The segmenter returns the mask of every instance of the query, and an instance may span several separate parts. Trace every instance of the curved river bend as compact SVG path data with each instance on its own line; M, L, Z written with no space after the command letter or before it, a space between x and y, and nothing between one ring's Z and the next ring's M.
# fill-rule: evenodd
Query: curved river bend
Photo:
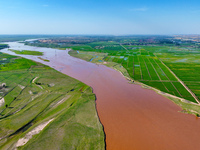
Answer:
M141 88L141 86L133 84L129 84L127 80L118 72L102 65L98 65L91 63L69 56L67 51L59 50L48 48L42 48L27 46L21 43L11 42L9 44L11 49L28 50L32 50L44 52L44 56L42 58L51 60L50 62L46 62L39 59L35 56L20 55L23 57L37 61L47 65L63 73L79 80L87 84L92 87L97 98L97 111L104 128L106 135L106 144L108 150L185 150L200 150L200 144L199 140L200 134L200 120L194 116L181 113L180 114L181 108L176 105L166 98L151 90ZM4 48L3 52L15 55L17 55Z

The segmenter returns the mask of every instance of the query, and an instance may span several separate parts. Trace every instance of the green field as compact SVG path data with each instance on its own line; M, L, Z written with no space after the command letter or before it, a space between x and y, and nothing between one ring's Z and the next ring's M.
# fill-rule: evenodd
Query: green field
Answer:
M42 56L43 54L43 52L35 51L23 50L19 51L21 50L15 50L9 49L9 51L11 51L17 54L30 55Z
M173 59L174 55L178 53L186 55L191 52L187 49L173 47L161 46L136 46L124 45L124 50L117 49L113 50L108 50L102 49L101 51L97 50L93 50L93 54L90 50L90 52L79 50L78 53L75 51L69 53L73 56L78 57L84 59L88 61L91 60L95 63L106 62L111 63L113 62L122 66L125 68L131 78L138 81L167 93L171 94L184 99L197 103L195 99L177 79L170 71L166 66L168 66L176 75L178 77L195 93L198 98L200 98L200 83L192 83L188 84L188 78L194 81L200 81L200 78L198 77L199 71L195 71L200 65L196 65L192 67L191 71L195 72L193 77L190 77L190 72L186 73L187 69L186 68L184 73L183 68L189 67L192 64L185 64L177 68L178 62L172 63L171 59ZM95 46L97 47L97 43Z
M0 97L4 98L5 102L0 107L0 149L15 149L18 142L32 133L35 129L51 120L42 131L32 136L27 143L16 148L18 149L64 149L105 149L103 128L99 121L96 111L95 104L95 96L92 92L92 89L79 81L58 72L44 65L23 58L0 53L0 59L1 63L0 70L0 83L6 83L6 87L0 88Z
M161 56L159 56L162 61L165 62L165 63L178 77L194 92L196 96L200 99L200 75L199 77L200 71L200 54L183 54L174 56L174 55L169 54L166 56L165 54L165 57ZM166 59L166 57L168 57L171 59Z
M50 62L50 60L39 57L38 56L39 59L47 62Z

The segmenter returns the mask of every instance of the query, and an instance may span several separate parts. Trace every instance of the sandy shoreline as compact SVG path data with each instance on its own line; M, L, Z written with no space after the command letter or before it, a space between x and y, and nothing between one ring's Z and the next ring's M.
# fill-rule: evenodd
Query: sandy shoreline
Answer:
M4 105L5 101L4 98L1 98L0 101L0 107Z
M19 147L25 145L33 136L34 135L39 134L48 124L54 120L55 119L51 119L48 121L43 123L36 127L32 130L26 134L24 138L21 138L17 141L16 146L17 147Z

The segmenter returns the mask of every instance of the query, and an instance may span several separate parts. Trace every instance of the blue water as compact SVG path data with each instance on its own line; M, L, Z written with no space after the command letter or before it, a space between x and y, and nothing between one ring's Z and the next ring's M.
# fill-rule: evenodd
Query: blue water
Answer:
M185 62L189 59L185 58L187 59L181 59L174 62Z
M97 56L93 58L90 60L90 63L93 59L98 58L98 56Z
M128 60L128 57L125 57L124 59L125 61Z
M135 67L139 67L141 65L134 65Z

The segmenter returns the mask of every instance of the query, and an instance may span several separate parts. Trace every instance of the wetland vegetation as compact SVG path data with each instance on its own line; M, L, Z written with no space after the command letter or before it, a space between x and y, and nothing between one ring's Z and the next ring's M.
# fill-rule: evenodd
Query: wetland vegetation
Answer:
M42 52L36 51L22 50L15 50L9 49L9 51L11 51L17 54L30 55L34 55L41 56L44 54Z
M39 63L23 58L0 53L0 59L1 63L0 68L0 83L5 85L0 88L0 113L0 149L80 149L105 149L103 128L99 121L95 106L95 96L92 92L92 88L81 82L63 74L49 67Z

